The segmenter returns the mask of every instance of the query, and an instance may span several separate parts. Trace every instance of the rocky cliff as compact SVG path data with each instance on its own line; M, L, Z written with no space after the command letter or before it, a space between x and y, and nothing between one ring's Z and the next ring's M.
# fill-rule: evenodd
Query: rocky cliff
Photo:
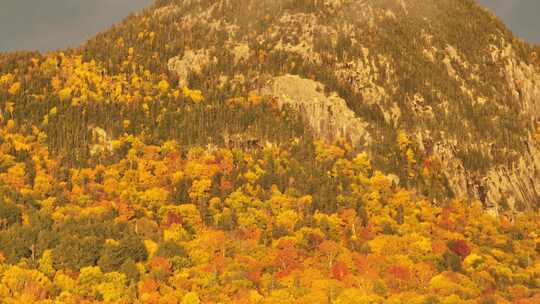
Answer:
M293 110L297 111L302 115L312 131L319 137L329 142L334 142L341 139L346 140L354 146L358 148L369 146L372 140L367 130L368 124L357 117L348 107L345 100L334 94L330 96L325 95L324 90L324 86L320 83L293 75L285 75L273 78L270 82L263 90L263 94L275 99L280 107L290 106Z

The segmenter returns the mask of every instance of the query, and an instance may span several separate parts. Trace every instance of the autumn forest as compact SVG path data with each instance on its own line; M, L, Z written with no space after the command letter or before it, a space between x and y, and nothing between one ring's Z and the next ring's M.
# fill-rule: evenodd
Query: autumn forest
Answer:
M265 74L294 73L319 79L343 97L358 101L362 94L346 88L338 79L295 54L271 52L263 42L240 60L226 48L214 50L205 64L193 61L186 76L171 68L171 58L192 49L205 49L208 43L225 46L229 28L214 34L196 19L189 30L180 29L187 17L173 15L174 5L199 14L210 1L183 1L161 0L140 14L133 15L78 48L55 52L21 52L0 54L0 303L150 303L154 304L251 303L324 303L341 304L384 303L453 304L540 303L540 212L531 204L511 208L502 203L496 214L487 211L487 200L481 195L458 195L447 178L445 158L423 147L407 123L394 128L371 103L352 108L357 113L364 113L379 146L355 146L345 138L328 140L313 132L302 113L264 93ZM318 11L321 0L284 1L283 11ZM525 123L508 127L531 132L531 146L540 147L540 128ZM484 155L467 154L465 158L482 172ZM499 163L512 162L516 154L503 155ZM273 21L270 16L260 19L260 28ZM224 14L221 18L242 23L242 19ZM464 8L470 9L469 0L460 0ZM508 139L508 145L526 149ZM520 52L532 51L520 45Z

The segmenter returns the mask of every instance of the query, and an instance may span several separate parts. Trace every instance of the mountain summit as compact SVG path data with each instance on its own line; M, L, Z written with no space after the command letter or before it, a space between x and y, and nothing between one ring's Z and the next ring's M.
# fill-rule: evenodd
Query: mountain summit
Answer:
M493 15L469 0L157 0L152 7L131 16L77 48L51 53L20 52L0 54L0 300L15 303L26 301L157 303L534 303L540 302L540 213L540 49L515 38Z

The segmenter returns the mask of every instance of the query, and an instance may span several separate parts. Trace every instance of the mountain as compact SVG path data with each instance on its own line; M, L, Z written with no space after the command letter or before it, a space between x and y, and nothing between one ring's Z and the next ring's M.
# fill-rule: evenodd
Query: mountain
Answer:
M53 53L19 52L0 55L0 193L3 201L0 207L0 299L36 301L41 300L170 303L478 303L538 303L540 291L540 246L538 210L540 197L540 48L519 40L494 16L471 0L159 0L143 12L131 16L77 48Z
M158 74L176 73L179 82L202 88L210 97L232 98L264 89L264 85L275 77L288 74L319 83L328 93L336 92L365 127L347 126L339 115L329 116L312 109L305 113L311 130L316 129L316 136L347 138L357 150L367 149L376 166L386 172L398 175L404 185L420 185L426 182L401 170L405 164L399 152L397 137L401 131L411 138L417 170L422 171L421 164L436 162L440 167L437 172L443 186L435 191L430 183L421 192L442 192L443 196L475 197L496 213L502 207L518 210L535 208L540 198L538 150L531 144L531 136L537 126L540 111L537 49L517 40L499 21L471 1L439 1L427 4L423 1L322 1L222 2L188 1L182 3L158 2L154 9L127 21L83 46L82 53L87 60L95 58L103 62L125 61L126 53L115 52L120 38L125 46L132 46L137 54L134 60L147 69L157 69ZM213 129L212 136L220 135L219 130ZM151 33L155 35L151 40L144 35ZM145 50L158 52L146 55ZM284 93L269 91L270 95ZM357 141L364 136L363 145ZM235 7L245 7L236 12Z

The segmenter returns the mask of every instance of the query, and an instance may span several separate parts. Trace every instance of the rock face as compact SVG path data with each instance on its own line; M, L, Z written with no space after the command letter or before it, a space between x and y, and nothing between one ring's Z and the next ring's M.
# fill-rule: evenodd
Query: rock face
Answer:
M248 44L246 43L240 43L238 44L233 46L232 48L234 56L234 63L237 64L243 61L248 59L250 56L250 52L251 52Z
M99 127L92 127L90 131L92 138L92 144L90 148L90 154L93 156L103 153L109 152L113 151L112 140L105 130Z
M530 134L524 141L526 145L518 160L507 166L496 166L487 173L483 181L486 189L486 199L489 204L499 209L508 208L515 210L529 209L540 206L540 147L538 141ZM520 60L512 46L503 41L501 49L490 45L492 60L499 62L504 62L504 68L501 69L509 86L513 98L513 102L519 105L519 109L524 117L527 117L532 125L536 125L540 116L540 73L537 65L528 64Z
M462 197L473 197L482 201L491 213L498 215L503 209L518 210L529 209L540 206L540 149L538 141L529 133L527 137L521 140L525 143L525 149L521 151L520 156L510 164L493 166L484 175L476 175L465 167L460 159L456 157L455 149L446 144L439 143L434 152L442 158L446 176L455 194ZM503 41L500 47L489 45L492 63L503 63L499 68L501 73L504 77L509 88L511 102L515 104L523 117L528 120L532 125L536 125L540 116L540 73L537 66L526 63L519 59L512 46ZM490 157L501 152L484 145L483 150L490 150ZM482 99L479 106L491 101ZM459 56L454 54L454 58Z
M452 190L456 196L461 197L474 196L475 191L471 186L469 175L462 163L455 155L455 147L449 143L438 142L434 145L433 154L437 156L441 160L442 166L444 169L444 173L449 183Z
M168 69L174 72L178 75L179 79L179 87L188 86L188 77L193 73L200 74L204 68L210 64L210 58L207 50L199 50L195 51L191 50L187 50L182 58L176 57L171 58L168 62Z
M501 70L504 74L513 98L515 102L520 104L521 111L525 114L530 115L531 120L538 120L540 117L540 74L538 65L528 64L519 59L512 45L503 41L501 49L493 45L490 46L492 59L495 62L503 62L505 68ZM536 57L534 61L537 61L537 54L533 52L532 56Z
M367 130L368 124L359 118L355 116L354 112L349 108L344 100L335 94L328 96L324 94L324 85L318 82L311 80L302 78L296 75L287 75L273 78L270 82L263 90L263 94L274 98L280 107L289 106L300 113L317 136L328 141L334 141L340 139L344 139L350 142L353 146L358 147L370 145L371 138Z
M540 205L540 150L538 146L530 145L525 154L516 162L509 166L502 166L491 169L487 174L484 181L486 188L487 201L498 210L505 208L512 210L517 210L530 209L536 206Z
M287 14L282 16L279 21L275 36L278 32L280 37L273 47L273 51L278 51L295 54L300 56L305 60L314 64L320 64L322 59L320 54L315 51L315 43L316 35L320 34L330 37L337 37L337 33L334 29L321 25L315 15L299 13L300 14ZM284 31L289 31L286 35Z
M517 160L508 166L498 166L489 170L484 180L488 202L498 208L508 207L512 210L519 209L528 209L540 206L540 151L539 142L530 134L526 140L526 148ZM519 109L523 115L529 119L531 124L536 125L540 117L540 74L538 66L526 63L519 59L512 46L503 42L504 48L500 49L493 46L491 54L494 61L501 61L505 63L503 71L512 94L513 101L519 105Z

